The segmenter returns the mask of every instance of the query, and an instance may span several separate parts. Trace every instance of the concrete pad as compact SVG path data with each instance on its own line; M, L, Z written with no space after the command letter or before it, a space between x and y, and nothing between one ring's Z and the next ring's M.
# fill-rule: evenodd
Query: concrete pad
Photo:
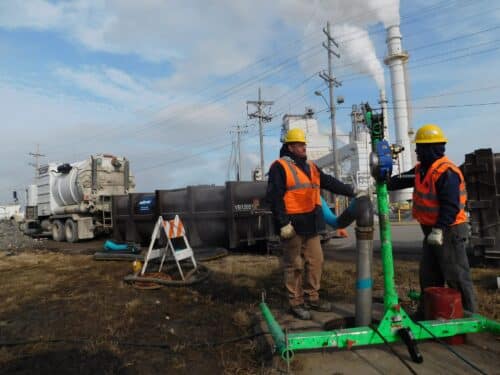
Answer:
M295 352L294 358L290 364L290 373L297 374L397 374L412 373L385 345L378 345L347 350L331 349ZM438 343L430 341L421 341L418 346L424 358L423 364L417 364L412 361L404 344L400 343L391 344L395 351L419 374L463 374L476 373L476 371L452 353L444 346ZM500 374L500 339L490 334L471 334L467 336L466 344L451 346L455 351L488 374ZM303 321L295 318L286 311L272 310L275 317L282 327L290 332L309 331L318 331L323 329L325 323L332 320L353 316L355 307L351 304L334 304L334 310L330 313L312 312L314 318L310 321ZM271 374L287 372L287 363L275 355L268 363L268 369ZM273 347L273 341L271 335L266 335L262 342L263 350L269 354ZM374 319L380 319L383 313L383 305L374 303L373 315ZM258 331L268 331L267 325L258 313Z

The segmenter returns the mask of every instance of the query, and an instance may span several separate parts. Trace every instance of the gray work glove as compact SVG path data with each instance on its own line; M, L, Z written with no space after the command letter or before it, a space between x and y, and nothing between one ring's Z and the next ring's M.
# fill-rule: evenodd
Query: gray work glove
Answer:
M428 235L427 240L427 244L433 246L442 246L443 244L443 233L442 229L437 228L433 228L430 234Z
M294 228L291 223L288 223L288 224L280 228L280 235L282 239L286 239L284 240L290 239L296 235L295 229Z

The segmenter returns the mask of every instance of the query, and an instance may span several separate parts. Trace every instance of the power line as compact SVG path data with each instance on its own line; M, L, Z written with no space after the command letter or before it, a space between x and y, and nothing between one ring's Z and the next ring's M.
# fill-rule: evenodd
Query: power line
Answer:
M450 6L451 2L442 1L443 2L433 6L423 9L429 11L434 10L439 7L446 6ZM168 121L172 118L170 116L169 118L156 121L151 121L145 124L144 127L150 126L163 123ZM421 18L425 11L420 10L417 15L416 19ZM223 99L227 97L227 95L215 99L215 103L216 102ZM410 18L411 14L401 16L402 19ZM240 85L248 83L248 79L234 87L236 88ZM144 129L137 129L131 134L136 134ZM231 93L232 88L231 88L225 92L226 94ZM309 51L305 50L307 51L302 51L299 55ZM310 49L313 49L320 46L314 46ZM293 56L289 59L292 59L297 56ZM253 77L253 79L257 79L259 77ZM377 32L382 32L385 30L381 30ZM212 101L207 104L213 103ZM120 133L124 133L123 131ZM164 109L165 107L161 108ZM273 73L275 72L270 72ZM185 108L188 109L190 108Z
M429 95L421 97L413 98L413 101L423 100L426 99L439 97L450 96L467 93L475 92L480 91L485 91L500 88L500 84L497 85L489 86L475 88L471 89L456 91L445 92L440 94L433 95Z
M451 61L452 60L461 57L466 57L474 54L486 52L488 51L479 51L479 52L467 54L462 56L451 58ZM447 61L449 61L450 59L446 59L436 62L432 62L431 64L441 63ZM415 66L411 67L414 68L415 68ZM426 64L424 65L428 65L430 64ZM355 79L351 79L349 80L353 80ZM430 109L432 108L428 108L426 109ZM436 106L435 108L437 108Z
M207 154L213 151L217 151L224 148L231 146L231 143L227 143L218 145L211 148L202 150L199 152L183 157L176 159L163 162L156 165L138 169L135 174L148 170L157 168L163 166L184 161L203 154ZM419 109L430 109L453 108L483 106L487 106L500 105L500 100L495 102L477 103L466 103L451 105L444 105L426 106L416 107ZM343 106L339 106L336 108L344 110L352 109L351 107ZM330 109L326 108L317 112L318 113L326 112ZM249 139L254 137L259 134L255 134L243 139ZM265 135L271 135L269 133Z

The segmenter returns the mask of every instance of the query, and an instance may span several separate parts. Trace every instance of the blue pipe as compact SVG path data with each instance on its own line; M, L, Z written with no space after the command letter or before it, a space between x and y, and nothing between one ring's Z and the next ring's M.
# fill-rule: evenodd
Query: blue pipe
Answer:
M340 229L345 228L356 220L359 227L373 227L373 208L369 197L364 196L362 197L352 199L348 207L338 216L333 213L324 199L321 196L322 207L322 211L325 221L335 229Z
M322 208L323 216L327 224L328 224L334 228L334 229L338 229L338 224L337 217L331 210L327 203L324 199L325 198L321 197Z

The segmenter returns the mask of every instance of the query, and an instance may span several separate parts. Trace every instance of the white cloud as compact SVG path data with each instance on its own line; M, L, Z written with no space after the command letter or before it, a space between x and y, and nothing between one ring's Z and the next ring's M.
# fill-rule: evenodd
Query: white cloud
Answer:
M38 1L5 1L0 4L0 27L11 30L19 28L54 31L86 49L126 55L134 54L149 62L169 62L173 70L158 80L146 79L132 70L125 71L109 65L68 65L58 62L54 71L56 80L48 92L34 87L38 84L29 77L9 77L9 83L0 82L0 99L3 105L2 135L13 140L2 153L18 155L20 147L31 152L36 143L41 143L43 153L68 161L79 160L94 152L110 152L130 157L133 168L140 170L164 161L181 159L181 161L142 172L138 181L139 190L150 190L196 183L221 183L225 177L228 157L231 127L246 118L245 100L256 99L258 86L262 86L265 99L272 100L287 94L273 106L273 112L302 112L308 97L321 82L316 76L307 84L286 93L308 75L325 67L326 55L320 44L324 39L321 29L327 18L334 22L343 20L359 26L381 20L390 23L394 15L381 1L345 0L328 1L282 0L276 2L223 0L212 2L197 0L167 2L158 0L129 0L52 2ZM454 155L489 143L495 148L499 136L490 113L477 110L477 117L450 121L445 112L416 112L416 119L422 122L427 115L441 122L450 135L450 152ZM433 67L427 71L410 72L414 86L444 87L450 90L460 89L453 74L468 78L465 88L479 85L478 76L497 71L494 66L470 66L470 71L450 69L448 75ZM0 163L0 173L29 181L32 172L26 167L27 157ZM243 141L245 176L259 163L258 139L255 135ZM273 136L265 137L266 165L275 159L280 146L278 132L280 117L267 126ZM469 138L471 143L466 150L459 150L463 143L460 138L472 121L487 124ZM316 51L301 56L301 65L293 57L290 64L273 69L276 63L296 54L316 42ZM376 91L373 85L351 93L350 103L365 100ZM350 123L346 112L339 112L338 124ZM255 78L237 89L230 89L249 78ZM258 77L271 68L270 79ZM379 37L377 46L385 49L383 37ZM208 83L214 83L211 90L201 90ZM314 98L316 106L324 107L319 98ZM474 100L473 96L463 96L463 102ZM265 61L253 64L262 56L268 56ZM405 35L405 48L411 47ZM353 86L346 82L342 90ZM72 96L64 96L60 92L70 92ZM394 7L398 1L390 1ZM453 27L461 27L456 21Z
M22 28L47 29L57 27L62 18L62 9L58 6L47 1L41 0L27 0L25 1L2 1L0 5L0 25L8 29Z
M149 82L139 82L131 76L125 72L117 69L104 66L98 67L86 66L79 69L61 66L54 71L55 75L60 79L61 83L67 86L77 87L99 98L107 100L117 106L124 107L134 110L139 110L148 106L157 106L169 100L168 96L157 91L151 88Z
M198 87L201 81L211 77L224 77L249 65L258 57L269 53L293 32L299 36L307 26L318 30L317 35L323 37L319 31L327 19L337 23L346 22L355 25L365 25L397 18L398 0L351 0L348 5L342 0L329 1L283 0L272 2L263 0L247 1L222 0L215 3L197 0L167 2L155 0L140 1L132 0L89 1L82 0L54 3L47 1L37 0L22 2L10 2L1 9L0 25L9 28L38 28L55 30L91 50L123 54L135 54L146 60L155 62L166 61L171 63L175 73L163 81L163 87L177 89ZM292 44L289 49L298 49Z

